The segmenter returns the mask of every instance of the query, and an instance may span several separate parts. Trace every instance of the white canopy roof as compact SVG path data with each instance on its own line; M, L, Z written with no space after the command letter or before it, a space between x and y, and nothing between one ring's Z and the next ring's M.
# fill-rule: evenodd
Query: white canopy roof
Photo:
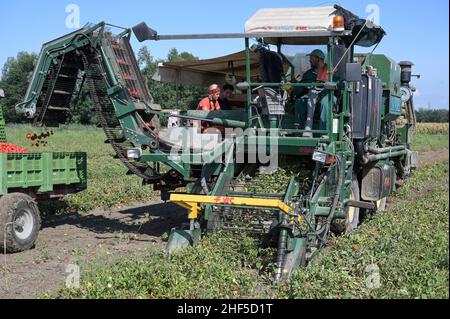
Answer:
M332 31L332 25L336 10L333 6L326 6L322 7L290 8L267 8L258 10L245 24L245 33L278 32L323 32Z

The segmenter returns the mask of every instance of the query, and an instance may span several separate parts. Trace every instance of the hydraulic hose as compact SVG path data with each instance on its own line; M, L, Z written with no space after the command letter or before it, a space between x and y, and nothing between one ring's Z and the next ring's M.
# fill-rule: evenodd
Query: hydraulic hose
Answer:
M323 242L325 243L327 239L330 229L331 223L334 218L337 206L340 198L342 185L343 184L342 169L342 161L339 156L336 155L335 158L336 158L336 162L338 173L338 178L337 189L333 202L330 213L327 219L326 227L325 232L323 238Z
M370 153L377 154L392 152L395 152L405 150L405 146L403 145L399 145L401 146L396 146L381 148L377 148L369 147L368 150Z
M338 179L337 188L333 201L330 213L327 218L326 224L317 231L314 233L317 235L324 234L321 238L322 243L325 244L330 230L331 223L334 218L337 206L340 198L342 185L343 184L342 169L342 162L341 158L337 155L335 155L337 168L338 172Z
M379 161L377 160L387 159L393 157L398 157L406 154L407 152L405 148L404 150L391 152L386 153L374 154L366 156L363 157L364 163L366 164L370 162Z
M341 193L341 189L343 184L342 167L342 162L341 158L337 155L335 155L338 174L338 178L337 189L333 201L330 213L327 219L326 223L320 230L315 233L323 244L325 244L330 230L331 224L334 218L337 206L338 205ZM275 281L277 281L281 278L284 266L284 262L287 248L287 244L288 230L283 227L280 232L278 243L277 260L277 267L275 275ZM323 231L323 235L321 238L320 235ZM282 219L282 224L286 220ZM285 215L281 218L286 218Z

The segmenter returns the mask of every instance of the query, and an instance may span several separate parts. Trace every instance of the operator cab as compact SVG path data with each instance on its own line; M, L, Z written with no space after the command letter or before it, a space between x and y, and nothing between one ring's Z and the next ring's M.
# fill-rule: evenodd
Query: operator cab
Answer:
M245 39L245 50L224 56L205 60L161 63L154 77L156 81L175 83L177 87L181 85L192 85L206 87L212 83L223 84L228 79L233 79L235 88L234 109L230 111L218 111L204 112L191 109L184 113L189 117L205 117L211 120L217 118L227 119L238 123L240 127L252 128L279 129L287 136L326 138L338 130L333 125L333 113L339 113L343 110L345 81L352 81L347 75L347 65L353 63L354 45L369 47L379 43L385 34L382 28L356 16L338 5L322 7L306 8L261 9L246 22L244 34L159 36L155 31L149 38L154 40L200 38L222 38L241 37ZM315 81L301 81L311 68L310 53L318 51L323 52L323 65L325 65L325 78ZM359 65L359 76L363 71Z

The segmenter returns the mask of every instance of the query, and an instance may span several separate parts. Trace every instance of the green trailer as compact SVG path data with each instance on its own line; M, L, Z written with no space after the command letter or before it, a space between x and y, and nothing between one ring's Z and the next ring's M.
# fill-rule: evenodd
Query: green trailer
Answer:
M34 246L40 229L41 221L37 201L61 198L65 195L75 193L85 189L87 180L86 159L86 153L76 152L45 152L43 153L0 153L0 251L10 253L28 250ZM0 143L6 142L5 125L1 108L0 111L0 128L1 138Z
M40 198L50 198L57 197L82 190L86 188L86 153L76 152L46 152L42 153L4 153L0 154L0 165L1 169L0 186L0 196L13 192L27 193Z

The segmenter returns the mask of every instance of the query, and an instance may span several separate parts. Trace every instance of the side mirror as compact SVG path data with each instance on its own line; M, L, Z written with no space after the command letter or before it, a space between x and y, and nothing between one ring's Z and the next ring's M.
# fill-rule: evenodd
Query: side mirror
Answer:
M5 96L4 90L2 89L0 89L0 98L4 98Z
M352 82L357 82L361 81L362 77L362 67L360 63L348 63L347 62L346 67L345 81Z

